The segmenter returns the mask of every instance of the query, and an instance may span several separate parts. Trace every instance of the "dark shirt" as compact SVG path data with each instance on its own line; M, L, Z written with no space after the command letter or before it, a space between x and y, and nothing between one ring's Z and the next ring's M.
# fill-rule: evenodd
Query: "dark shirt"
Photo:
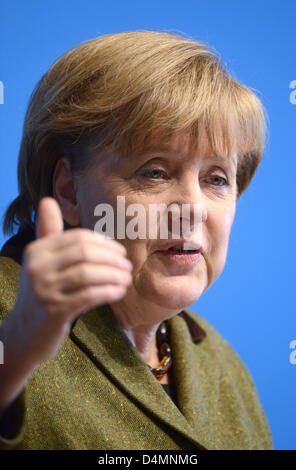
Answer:
M177 397L175 384L173 383L169 384L161 384L164 389L169 396L170 396L172 400L178 408L178 406Z

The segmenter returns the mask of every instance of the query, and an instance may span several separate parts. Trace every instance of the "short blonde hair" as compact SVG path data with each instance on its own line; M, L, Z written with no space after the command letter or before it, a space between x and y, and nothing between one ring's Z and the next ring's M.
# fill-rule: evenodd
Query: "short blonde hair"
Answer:
M127 155L144 147L149 141L154 131L161 131L164 139L169 138L174 132L185 129L190 131L193 146L198 145L198 127L203 120L210 145L216 154L238 154L237 183L237 199L251 181L262 158L265 136L265 113L260 100L251 90L234 79L213 49L203 43L166 32L148 31L132 31L98 37L82 43L63 54L40 79L32 94L25 118L18 162L18 178L19 194L8 207L4 216L3 233L11 233L15 224L22 229L34 227L39 199L45 196L52 196L52 177L56 163L61 156L68 155L74 175L83 175L94 162L91 157L93 150L100 151L107 147L118 150Z

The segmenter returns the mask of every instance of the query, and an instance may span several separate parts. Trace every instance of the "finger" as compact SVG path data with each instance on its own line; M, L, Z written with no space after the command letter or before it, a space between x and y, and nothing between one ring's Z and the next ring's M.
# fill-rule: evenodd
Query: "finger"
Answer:
M63 232L64 226L62 214L59 206L57 202L54 198L49 197L45 197L40 200L37 211L36 234L37 239L45 237L49 235L55 234Z
M68 292L72 292L92 285L97 286L102 285L113 284L127 286L132 282L132 277L131 273L125 270L124 271L115 267L103 266L98 267L98 266L87 263L81 263L81 264L70 267L60 272L53 284L51 284L51 290L56 286L57 291Z
M81 313L85 313L91 309L98 306L102 305L106 303L111 303L119 300L125 296L127 291L127 287L120 285L105 285L103 286L90 286L86 288L83 288L78 291L74 293L69 294L65 299L65 305L67 305L67 311L68 321L74 318ZM66 298L70 296L70 300Z
M60 250L68 246L74 245L78 246L80 244L87 244L91 242L96 243L100 248L104 247L112 249L119 254L126 255L127 251L125 247L121 243L116 240L111 239L101 234L85 228L75 228L73 229L68 229L54 237L51 237L45 240L41 239L36 241L35 244L38 242L39 245L44 245L47 249L51 251Z
M57 256L50 256L47 263L48 269L59 271L64 269L69 266L73 266L78 263L88 262L98 265L103 265L114 266L118 268L130 271L134 268L130 260L125 257L120 253L116 252L109 246L100 247L92 240L86 245L75 246L75 245L68 246L62 250L59 250Z

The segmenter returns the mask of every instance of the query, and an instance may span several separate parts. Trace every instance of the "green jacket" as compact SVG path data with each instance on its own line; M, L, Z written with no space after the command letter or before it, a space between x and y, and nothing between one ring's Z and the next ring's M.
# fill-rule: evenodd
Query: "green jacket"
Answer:
M173 372L177 389L178 408L147 367L136 350L110 312L110 305L104 305L78 317L56 357L44 363L34 373L25 388L8 410L5 416L7 428L0 438L0 448L5 449L140 449L144 450L173 449L272 449L272 440L268 424L249 371L227 341L203 318L187 309L169 320L171 346L173 357ZM20 264L8 257L0 256L0 322L13 307L17 293Z

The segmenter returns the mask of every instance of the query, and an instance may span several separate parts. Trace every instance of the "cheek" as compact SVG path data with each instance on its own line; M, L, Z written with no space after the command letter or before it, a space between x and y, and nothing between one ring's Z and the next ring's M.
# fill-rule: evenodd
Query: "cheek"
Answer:
M227 249L232 224L231 221L230 217L224 217L226 218L221 218L217 220L212 235L215 240L215 244L222 250L223 249Z
M81 226L89 229L94 230L97 221L98 223L99 217L94 215L95 209L98 204L106 203L110 203L110 199L107 194L103 190L103 188L97 187L100 185L88 184L88 185L78 189L77 198L80 206Z
M216 244L222 248L227 248L232 225L233 223L235 212L235 202L230 201L224 206L226 207L221 207L211 213L210 219L207 221L210 225L209 230L211 237L215 240Z
M145 240L141 240L137 239L133 240L127 238L123 240L117 240L120 242L126 247L127 251L127 256L129 260L133 263L134 270L132 271L135 273L144 264L147 259L147 255L146 244Z
M229 210L217 213L212 215L212 218L208 220L206 224L208 240L209 245L208 262L211 268L213 280L217 278L220 274L224 267L227 255L229 239L230 234L234 216L234 208L230 208Z

